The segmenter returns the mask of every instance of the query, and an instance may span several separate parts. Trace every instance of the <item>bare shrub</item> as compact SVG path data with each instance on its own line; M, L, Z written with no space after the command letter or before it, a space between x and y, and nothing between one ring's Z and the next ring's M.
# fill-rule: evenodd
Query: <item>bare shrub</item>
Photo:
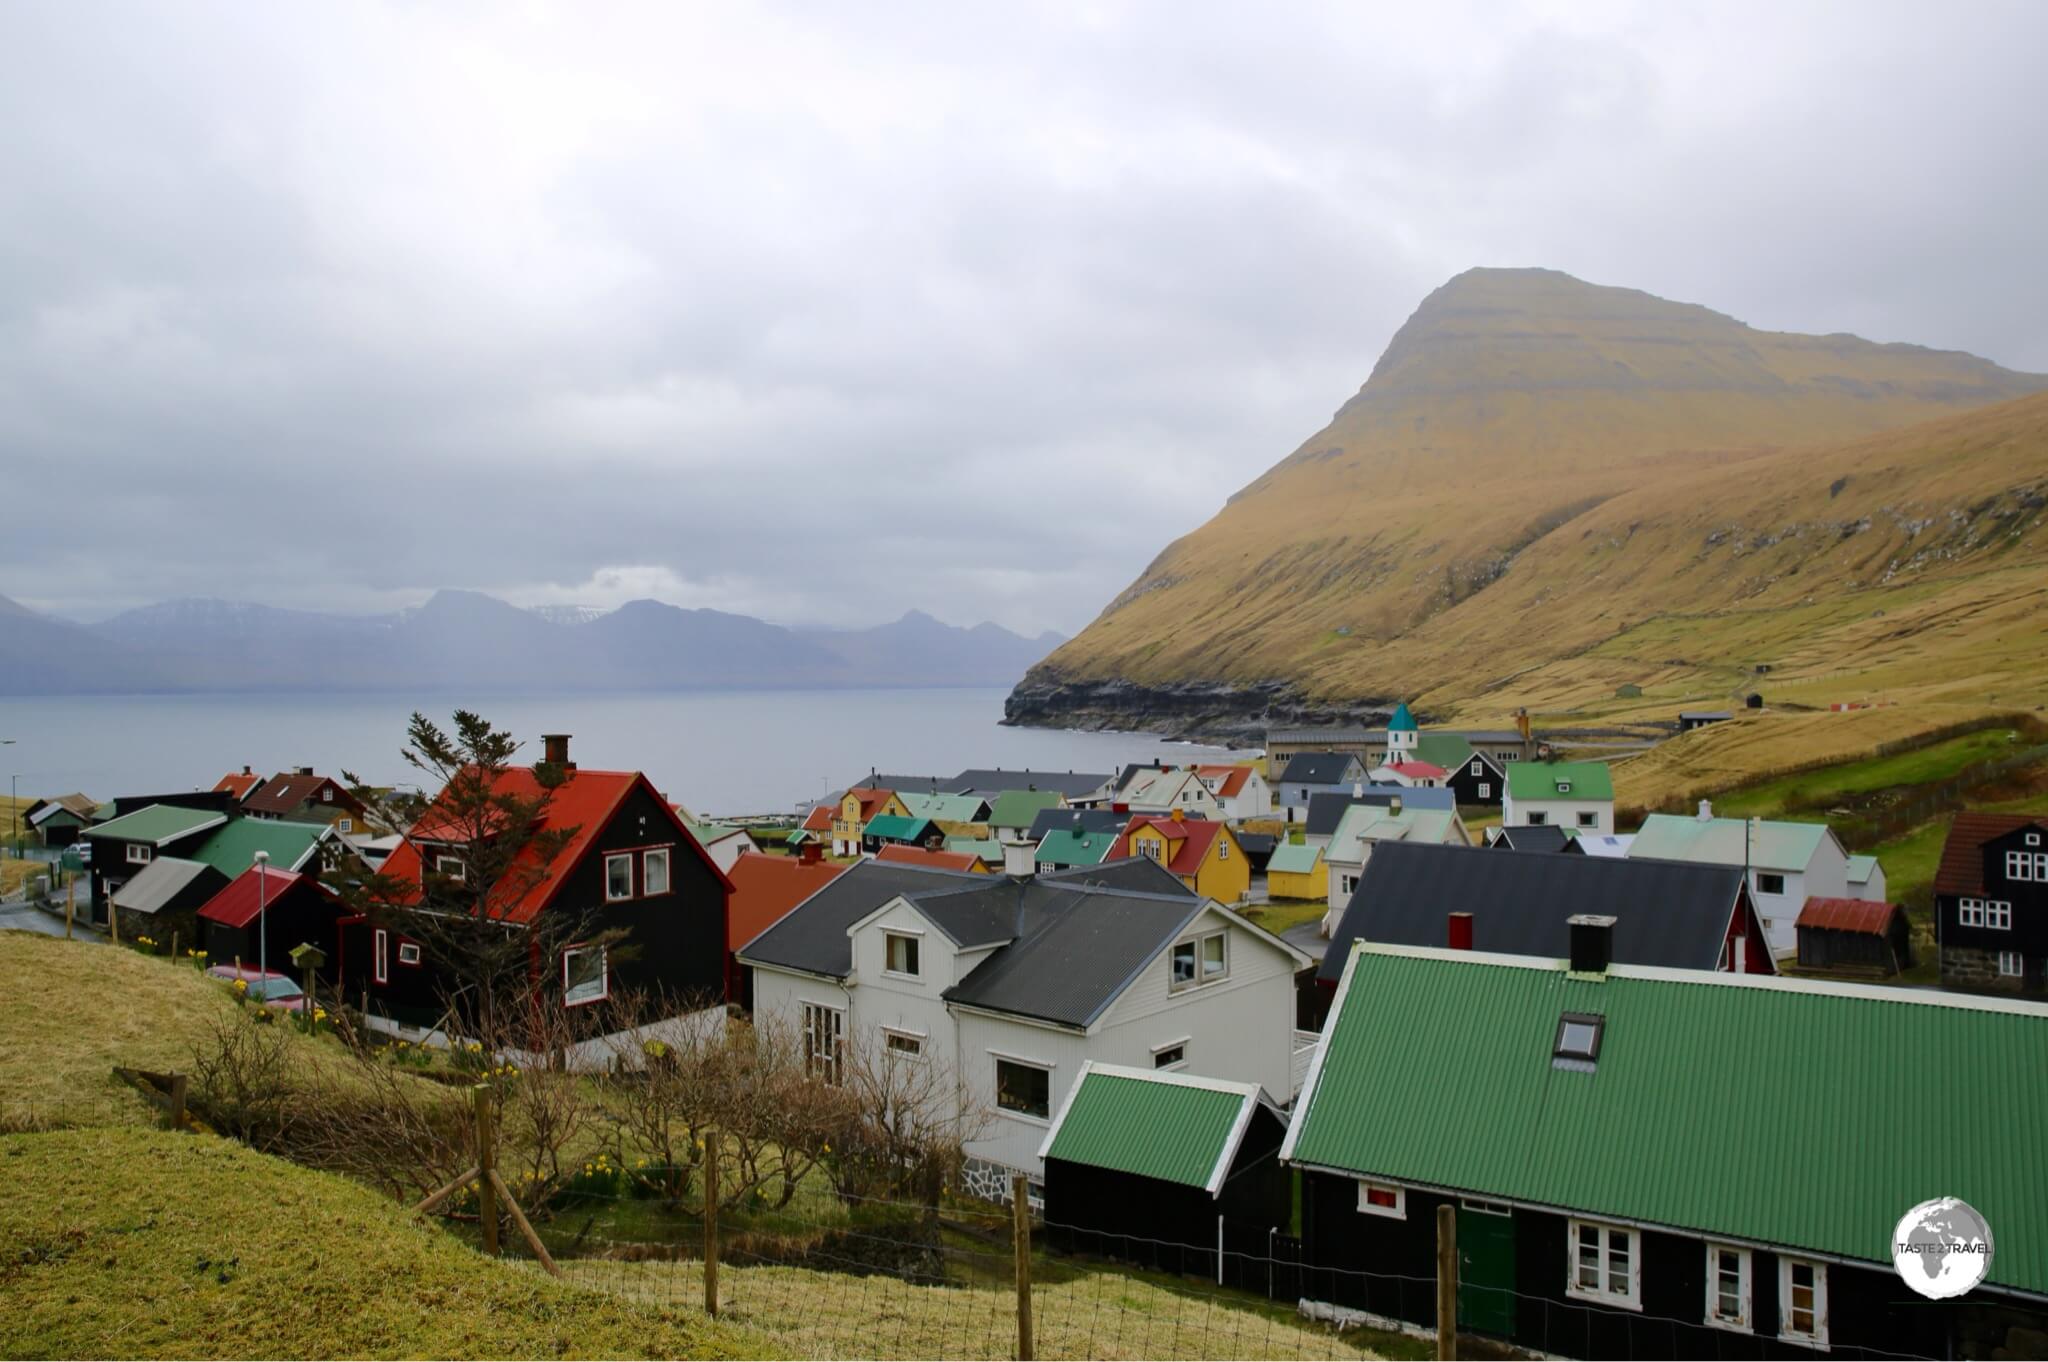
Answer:
M208 1036L194 1045L192 1102L214 1129L265 1151L275 1150L286 1141L296 1090L291 1075L290 1038L278 1021L258 1021L254 1014L244 1012L213 1020Z

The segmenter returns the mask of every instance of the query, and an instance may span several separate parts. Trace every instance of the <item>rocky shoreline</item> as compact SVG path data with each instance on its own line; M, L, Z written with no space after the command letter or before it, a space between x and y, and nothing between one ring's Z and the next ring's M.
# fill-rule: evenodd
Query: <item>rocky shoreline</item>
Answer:
M1153 733L1171 739L1236 747L1263 746L1269 728L1383 723L1390 709L1366 704L1333 704L1308 700L1292 682L1277 680L1246 684L1195 680L1153 686L1122 680L1066 680L1034 673L1018 684L1005 702L1004 724L1014 726Z

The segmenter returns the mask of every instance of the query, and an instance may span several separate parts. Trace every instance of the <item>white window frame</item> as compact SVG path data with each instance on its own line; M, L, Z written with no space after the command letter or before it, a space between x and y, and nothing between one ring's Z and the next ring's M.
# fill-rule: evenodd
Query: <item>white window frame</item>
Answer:
M1163 864L1165 859L1161 854L1162 844L1159 839L1153 838L1139 839L1137 844L1140 854L1159 863Z
M642 896L665 894L672 890L671 868L672 864L671 849L666 847L647 850L642 857L641 877ZM661 888L654 888L654 868L658 865L660 869Z
M2019 951L1999 951L1997 964L1999 976L2005 978L2018 978L2024 976L2024 955Z
M880 1028L883 1039L883 1049L885 1054L906 1059L923 1060L927 1055L928 1034L901 1028L884 1026ZM908 1048L898 1042L909 1042Z
M1177 1071L1186 1067L1187 1060L1186 1053L1192 1037L1183 1037L1151 1047L1152 1068L1159 1071ZM1175 1055L1173 1059L1164 1059L1168 1054Z
M1988 929L2001 930L2012 930L2012 914L2010 901L1994 900L1984 900L1982 908L1983 919L1981 924Z
M1783 1255L1778 1258L1779 1339L1797 1343L1820 1350L1828 1349L1827 1268L1825 1263ZM1813 1275L1813 1304L1814 1330L1811 1334L1798 1332L1792 1328L1792 1275L1795 1265L1811 1268Z
M383 984L389 983L389 935L386 929L373 929L372 971L374 983Z
M1555 784L1556 793L1561 794L1569 794L1572 789L1572 783L1568 780L1557 780Z
M1571 1298L1624 1309L1641 1311L1641 1236L1635 1229L1603 1222L1573 1218L1568 1221L1566 1295ZM1589 1287L1580 1284L1580 1258L1582 1237L1585 1230L1596 1234L1597 1286ZM1626 1289L1618 1293L1611 1288L1616 1247L1621 1247L1626 1259Z
M1216 842L1219 862L1229 859L1229 843L1228 838L1219 836Z
M402 966L415 968L422 967L422 949L419 943L400 940L397 952L397 963Z
M1513 1217L1513 1206L1508 1203L1478 1198L1460 1198L1461 1208L1477 1213L1507 1218Z
M1199 933L1176 941L1168 950L1169 991L1176 993L1227 980L1229 976L1230 954L1227 928L1220 928ZM1175 978L1175 958L1185 948L1193 948L1192 966L1194 971L1189 979L1182 980ZM1221 969L1212 975L1207 971L1208 949L1211 942L1221 942Z
M565 948L562 955L563 1004L565 1008L588 1006L609 999L609 989L608 948L601 944L594 945L579 943ZM596 952L599 959L598 977L601 991L593 995L574 999L570 997L570 968L572 957Z
M992 1060L991 1077L994 1109L1003 1117L1043 1125L1049 1125L1052 1111L1056 1105L1054 1085L1055 1066L1047 1062L996 1051L989 1051ZM1002 1104L1000 1070L1006 1064L1017 1067L1042 1071L1046 1076L1046 1112L1043 1116Z
M891 928L883 931L884 973L887 977L916 980L921 979L922 933L914 930ZM906 944L907 963L914 967L907 969L897 969L892 960L892 948L898 940Z
M1491 799L1491 782L1481 782L1477 787L1477 796L1482 799Z
M633 892L634 872L632 853L611 853L604 856L604 894L606 902L617 902L629 900L636 896ZM624 893L613 893L613 867L621 862L625 865L627 886Z
M1471 762L1469 774L1476 776L1483 774L1484 767L1481 759L1476 758Z
M1752 1333L1754 1317L1753 1261L1750 1249L1708 1241L1705 1245L1705 1261L1706 1265L1703 1320L1707 1326L1733 1332ZM1720 1258L1724 1253L1737 1256L1739 1313L1733 1320L1720 1313Z
M336 830L343 834L349 834L353 832L353 820L345 816L336 820Z
M1958 900L1958 925L1964 927L1981 927L1984 922L1984 901L1978 898L1964 897Z
M128 864L143 865L149 864L153 857L153 848L149 845L137 843L129 843L125 849L125 859Z
M1582 810L1577 813L1577 827L1582 828L1598 828L1598 811Z
M1532 810L1527 812L1528 826L1543 826L1547 824L1548 816L1547 810Z
M443 854L436 855L435 864L436 873L458 881L465 881L465 867L461 857Z
M1399 1220L1406 1220L1405 1186L1362 1178L1357 1180L1357 1208L1359 1213ZM1368 1200L1369 1194L1375 1191L1383 1193L1392 1192L1394 1200L1391 1206L1375 1205Z
M323 786L321 790L321 802L330 804L333 800L333 786Z
M846 1019L846 1008L824 1003L802 1002L802 1034L807 1070L822 1074L826 1082L835 1085L840 1082L843 1072L842 1046Z

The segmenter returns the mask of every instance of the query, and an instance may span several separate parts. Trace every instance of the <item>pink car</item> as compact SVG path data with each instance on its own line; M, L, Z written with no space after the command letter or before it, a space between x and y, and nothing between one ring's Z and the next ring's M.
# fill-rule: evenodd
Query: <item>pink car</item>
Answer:
M205 971L209 976L231 982L239 980L247 984L247 997L264 1002L266 1006L289 1012L303 1012L307 1005L307 998L297 982L275 971L265 972L252 967L215 964Z

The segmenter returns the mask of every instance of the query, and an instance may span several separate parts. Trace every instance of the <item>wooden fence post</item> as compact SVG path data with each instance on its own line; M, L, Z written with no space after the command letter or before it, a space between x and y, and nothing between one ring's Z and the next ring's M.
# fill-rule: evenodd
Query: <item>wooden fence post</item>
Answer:
M73 927L75 896L76 877L73 873L67 879L66 885L67 891L65 913L65 940L73 940Z
M174 929L171 936L170 945L170 957L174 964L178 958L178 948L180 936L179 932Z
M1442 1359L1456 1359L1458 1280L1458 1262L1456 1242L1456 1207L1446 1201L1437 1207L1437 1358Z
M499 1252L497 1192L492 1175L495 1169L490 1087L480 1083L474 1090L478 1169L478 1202L484 1249L487 1255L495 1257Z
M706 1314L716 1316L719 1308L718 1293L719 1242L718 1233L718 1207L720 1190L719 1149L722 1136L718 1128L714 1127L707 1131L705 1138L705 1163L702 1181L704 1209L704 1293Z
M1034 1356L1032 1331L1031 1272L1031 1234L1027 1176L1020 1173L1012 1176L1013 1229L1017 1323L1017 1358L1022 1362L1031 1362Z
M169 1118L169 1129L176 1130L183 1128L186 1118L188 1083L188 1076L183 1073L172 1073L170 1077L170 1089L168 1110Z

